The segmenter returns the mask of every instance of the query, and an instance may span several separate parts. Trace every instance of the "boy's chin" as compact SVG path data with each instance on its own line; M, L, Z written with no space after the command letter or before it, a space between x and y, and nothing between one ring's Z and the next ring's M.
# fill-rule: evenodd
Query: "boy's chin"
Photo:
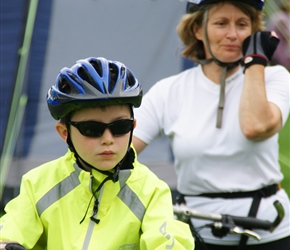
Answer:
M95 170L104 171L113 171L114 167L118 164L113 165L115 166L109 165L111 166L104 166L106 165L102 166L93 166L97 169Z

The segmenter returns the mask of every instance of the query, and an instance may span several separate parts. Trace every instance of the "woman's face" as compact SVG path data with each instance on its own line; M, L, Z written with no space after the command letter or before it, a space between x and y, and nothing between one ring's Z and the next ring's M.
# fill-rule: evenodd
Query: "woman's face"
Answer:
M126 134L119 136L113 136L110 130L107 127L101 137L94 138L83 136L74 126L70 125L71 139L76 150L80 157L93 166L101 170L109 170L113 168L121 161L125 154L128 148L129 144L130 132ZM111 123L118 120L125 119L131 119L131 114L130 109L128 105L114 105L101 108L100 107L90 108L83 109L74 113L71 118L71 121L76 122L92 121L96 121L104 123Z
M224 2L215 5L209 9L207 27L207 32L209 43L210 48L214 56L220 61L226 63L234 62L239 60L242 56L242 46L243 42L252 32L252 26L250 17L245 14L242 10L235 6L229 3ZM203 42L207 59L212 57L209 52L207 47L203 29L203 27L201 27L196 30L195 34L197 38Z

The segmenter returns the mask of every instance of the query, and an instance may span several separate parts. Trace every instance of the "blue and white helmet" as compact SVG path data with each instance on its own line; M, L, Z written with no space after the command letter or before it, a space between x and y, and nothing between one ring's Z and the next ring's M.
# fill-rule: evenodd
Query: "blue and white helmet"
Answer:
M62 68L56 79L56 83L48 90L47 99L48 108L53 118L57 120L66 116L73 111L88 107L113 104L128 104L135 107L139 107L141 103L143 92L141 86L131 70L122 63L117 61L111 61L101 57L92 57L81 60L79 60L70 68Z

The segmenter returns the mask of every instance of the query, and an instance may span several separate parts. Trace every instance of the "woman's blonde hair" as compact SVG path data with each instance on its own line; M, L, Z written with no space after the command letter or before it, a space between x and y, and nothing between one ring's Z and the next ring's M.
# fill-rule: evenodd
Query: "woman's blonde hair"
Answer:
M193 61L197 61L205 59L205 52L203 43L195 37L194 30L201 27L203 23L203 18L206 11L212 6L217 4L209 4L203 6L198 10L192 13L186 14L182 17L177 27L177 31L180 38L183 43L184 47L183 51L181 53L184 57L192 60ZM250 17L252 23L253 33L255 32L264 30L263 12L257 10L253 7L247 4L235 1L231 1L229 2L241 9L246 15Z

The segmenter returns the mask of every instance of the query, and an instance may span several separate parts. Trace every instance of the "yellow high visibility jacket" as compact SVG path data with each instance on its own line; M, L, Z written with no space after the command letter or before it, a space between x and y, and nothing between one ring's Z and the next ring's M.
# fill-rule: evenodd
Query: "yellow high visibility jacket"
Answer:
M151 250L162 249L183 249L190 250L194 248L194 243L188 225L173 219L172 203L170 190L166 183L157 178L147 167L141 164L135 159L132 169L121 170L118 182L107 181L102 187L96 198L92 193L92 185L99 185L107 176L95 171L91 173L85 171L78 167L73 153L69 151L64 156L32 170L23 176L19 196L9 202L5 208L6 214L0 219L0 240L12 240L18 242L28 249L71 250L91 249L110 250L118 249L125 250L147 249ZM94 206L98 199L98 211L94 215Z

